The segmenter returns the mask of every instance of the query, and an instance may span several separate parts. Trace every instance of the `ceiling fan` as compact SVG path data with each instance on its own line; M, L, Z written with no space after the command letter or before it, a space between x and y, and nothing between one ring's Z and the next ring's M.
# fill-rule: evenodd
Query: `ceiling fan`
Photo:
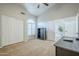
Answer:
M42 3L43 5L48 6L48 3ZM41 4L38 4L37 8L39 8Z

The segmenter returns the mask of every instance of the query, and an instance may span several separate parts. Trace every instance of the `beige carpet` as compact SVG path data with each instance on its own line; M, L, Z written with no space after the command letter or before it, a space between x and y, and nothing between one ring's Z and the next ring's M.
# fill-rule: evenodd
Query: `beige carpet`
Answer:
M14 44L4 47L0 49L0 55L5 56L3 55L14 56L54 56L55 54L55 47L53 46L54 42L52 41L40 40L36 39L34 40L30 40L26 42L22 42L20 43Z

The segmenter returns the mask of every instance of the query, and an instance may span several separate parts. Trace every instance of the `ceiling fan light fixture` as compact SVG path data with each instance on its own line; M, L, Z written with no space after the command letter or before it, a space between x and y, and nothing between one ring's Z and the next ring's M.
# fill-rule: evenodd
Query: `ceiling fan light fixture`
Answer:
M48 3L42 3L47 6L48 6Z
M48 3L39 3L37 7L38 8L40 8L40 5L43 4L46 6L48 6Z
M19 12L23 15L25 15L25 13L23 12Z

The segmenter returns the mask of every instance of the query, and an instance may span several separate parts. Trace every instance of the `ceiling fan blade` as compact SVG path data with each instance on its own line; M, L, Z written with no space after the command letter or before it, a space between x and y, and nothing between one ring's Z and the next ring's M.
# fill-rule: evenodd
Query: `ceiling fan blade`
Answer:
M41 6L39 5L36 7L39 8Z
M48 3L42 3L47 6L48 6Z

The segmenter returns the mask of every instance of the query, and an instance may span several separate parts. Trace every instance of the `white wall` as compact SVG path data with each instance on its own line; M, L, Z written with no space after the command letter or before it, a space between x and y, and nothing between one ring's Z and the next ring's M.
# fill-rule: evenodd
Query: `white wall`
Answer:
M54 26L55 28L54 23L55 20L59 20L70 17L75 16L77 16L75 15L79 12L78 8L79 10L79 4L68 3L70 4L67 3L63 4L65 3L61 4L63 3L58 4L60 3L57 4L48 10L46 10L48 11L42 14L43 15L38 16L38 22L45 22L49 25L47 26L49 30L48 31L48 40L52 40L51 39L54 41L55 39L55 31L54 28L55 30ZM53 40L53 39L54 39L54 40Z
M37 28L47 28L48 23L46 22L38 22L37 26L39 27Z
M48 37L47 35L49 41L50 40L55 41L55 25L54 21L50 21L52 22L48 22L48 27L47 25L48 29L47 33Z
M23 21L21 20L16 20L16 18L11 17L3 15L2 14L1 21L1 31L2 39L1 37L2 42L2 46L3 46L16 43L18 42L22 42L23 40L23 29L24 31L23 25Z
M77 27L76 24L77 21L76 16L72 16L74 17L69 17L58 19L53 21L45 22L39 22L38 27L41 28L43 27L44 29L44 27L47 28L47 40L58 41L56 40L61 38L61 34L58 29L60 25L61 27L62 25L64 32L62 34L64 35L62 36L71 37L79 37L77 36L78 30L76 27ZM78 26L78 23L77 24Z
M28 27L29 21L28 23L29 19L31 22L32 20L35 25L35 29L36 27L36 17L30 14L29 13L26 19L28 20L25 20L25 26L24 24L25 30L25 40L26 38L28 41L29 38L28 30L29 32ZM35 33L36 33L36 32L35 31ZM31 39L32 39L32 38L31 37Z
M47 32L47 40L50 40L55 41L55 34L54 36L55 32L54 24L53 20L52 22L48 21L50 22L38 22L38 28L46 28Z
M16 19L17 20L22 20L23 21L24 29L24 40L27 40L28 39L27 36L28 38L27 33L27 21L31 14L27 12L25 8L24 9L24 5L23 7L21 3L17 4L18 3L8 3L10 4L6 3L1 3L0 6L0 15L5 15ZM22 15L21 12L24 12L25 14L26 15Z
M1 46L1 27L0 29L0 48ZM0 28L1 26L1 15L0 17Z
M28 15L26 14L28 13L25 9L24 7L19 4L15 3L1 3L0 6L0 14L6 15L12 17L13 17L19 20L25 20L26 19ZM24 12L25 14L26 15L22 15L21 12Z
M42 15L38 16L38 20L41 21L52 21L56 19L59 19L68 17L75 16L78 12L79 4L77 4L73 3L75 4L71 3L67 4L69 3L58 3L52 7L44 13Z
M8 16L7 18L5 18L5 21L6 21L6 19L8 19L8 17L11 17L9 18L9 21L10 19L14 19L14 21L12 20L14 22L11 22L13 24L13 23L16 23L17 22L17 24L16 24L18 28L16 28L17 27L12 25L11 26L15 27L16 29L18 29L18 31L16 32L17 35L19 35L20 31L19 31L20 26L18 25L19 24L18 22L20 22L20 23L22 22L23 23L23 25L26 25L24 24L25 20L27 20L27 17L29 13L26 10L21 4L17 4L17 3L10 3L8 4L8 3L2 3L0 4L0 17L2 15ZM10 38L15 38L15 39L11 39L14 40L14 41L11 42L15 42L16 36L15 37L9 36L11 33L7 34L9 37L8 37L10 39ZM23 29L22 29L24 33L22 35L24 35L23 37L24 37L25 40L25 32L24 31L25 31L24 26L23 26ZM25 15L22 15L21 12L25 12ZM16 33L14 31L12 35ZM8 26L9 24L5 25L5 26ZM7 28L7 31L8 31L8 28ZM1 35L0 36L3 37L1 36L2 35L0 32ZM0 41L0 44L1 44L1 41ZM7 23L5 22L5 24ZM11 31L13 31L12 29ZM20 20L20 21L17 20ZM5 39L5 37L4 38ZM18 37L17 38L18 39ZM17 40L16 41L17 42ZM20 21L21 21L21 22ZM0 23L1 24L1 23ZM3 24L4 24L4 23ZM19 27L18 26L19 26ZM12 28L12 27L11 27ZM0 28L1 29L1 28ZM4 29L5 30L5 29ZM19 32L19 33L18 33ZM6 35L6 34L5 34ZM22 39L21 39L22 40ZM10 42L9 42L10 43ZM6 45L6 44L5 45Z
M76 22L78 22L76 18L76 16L72 16L74 17L68 17L56 20L55 21L55 40L56 42L59 38L60 40L62 36L69 37L78 37L77 32L78 34L78 30L76 25L78 25L78 23ZM60 32L59 29L60 25L62 27L63 31L64 32Z

